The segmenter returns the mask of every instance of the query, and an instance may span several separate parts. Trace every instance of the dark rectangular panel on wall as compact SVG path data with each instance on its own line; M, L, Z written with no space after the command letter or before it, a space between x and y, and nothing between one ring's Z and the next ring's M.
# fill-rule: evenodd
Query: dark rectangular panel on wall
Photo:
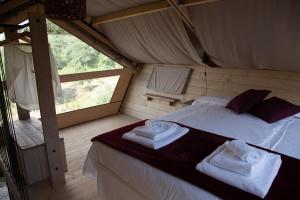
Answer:
M85 19L86 17L86 0L46 0L45 3L45 8L46 16L50 18L60 19L73 20Z

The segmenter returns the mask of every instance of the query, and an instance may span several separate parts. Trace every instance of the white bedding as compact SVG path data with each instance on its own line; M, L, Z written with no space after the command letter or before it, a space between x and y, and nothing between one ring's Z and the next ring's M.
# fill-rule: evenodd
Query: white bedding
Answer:
M110 200L129 199L168 199L172 200L181 199L191 200L198 199L204 200L219 199L218 197L204 190L159 170L143 162L138 160L98 142L94 142L89 152L84 166L83 173L87 176L93 178L97 177L99 197ZM230 111L224 108L224 106L228 100L224 99L221 101L206 101L205 97L203 100L168 115L159 118L162 119L177 122L195 128L225 136L243 140L256 145L272 149L281 153L300 159L300 119L293 117L283 120L274 124L268 124L254 117L247 114L241 115L237 115ZM112 192L120 190L120 196ZM114 188L119 186L123 188Z
M241 114L239 115L230 110L225 107L226 103L213 103L201 102L177 111L165 116L160 117L160 119L177 122L194 128L232 138L239 139L252 144L271 149L275 148L284 136L289 125L295 120L294 117L287 118L274 123L270 124L256 117L249 114Z

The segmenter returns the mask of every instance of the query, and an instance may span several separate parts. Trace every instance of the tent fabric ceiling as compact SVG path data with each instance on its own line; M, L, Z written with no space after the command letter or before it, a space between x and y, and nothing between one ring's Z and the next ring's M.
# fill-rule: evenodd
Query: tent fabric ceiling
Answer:
M299 24L300 16L300 1L296 0L242 0L227 0L208 4L190 7L189 11L198 36L206 52L210 55L212 60L220 66L226 67L227 66L232 67L236 66L243 67L253 67L263 69L285 70L294 71L300 71L300 28Z
M300 1L296 0L225 0L222 0L214 2L188 7L192 22L195 27L197 36L204 49L215 63L222 67L238 67L281 70L292 71L300 71L300 27L298 22L300 18ZM187 64L201 64L200 58L190 41L184 28L183 23L175 13L168 10L129 18L103 24L99 28L120 50L123 53L134 60L144 63ZM152 0L126 0L122 1L112 0L91 0L88 4L88 13L93 16L97 16L130 7L152 2Z
M87 5L87 12L89 16L96 16L103 15L117 11L141 5L155 1L157 0L88 0L86 1Z
M102 32L120 49L122 53L135 60L141 63L157 63L180 64L201 64L201 60L195 49L189 39L182 22L173 10L169 10L167 11L144 15L101 25Z

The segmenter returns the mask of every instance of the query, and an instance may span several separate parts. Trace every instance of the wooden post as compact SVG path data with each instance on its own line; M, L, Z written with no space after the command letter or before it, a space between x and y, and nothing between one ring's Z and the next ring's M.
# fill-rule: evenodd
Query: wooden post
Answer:
M30 112L29 111L22 108L18 105L17 104L17 109L18 119L21 120L25 120L30 119Z
M25 120L30 118L30 113L29 111L22 108L17 105L17 111L19 120ZM18 31L14 30L5 29L5 37L8 39L16 34L18 33L16 32Z
M28 17L30 25L32 46L33 58L35 71L40 110L41 114L41 118L46 149L48 161L50 176L53 188L57 188L65 183L64 170L61 153L60 155L61 150L59 146L59 137L55 107L55 103L53 90L51 69L48 42L45 16L43 14L35 13L28 13Z

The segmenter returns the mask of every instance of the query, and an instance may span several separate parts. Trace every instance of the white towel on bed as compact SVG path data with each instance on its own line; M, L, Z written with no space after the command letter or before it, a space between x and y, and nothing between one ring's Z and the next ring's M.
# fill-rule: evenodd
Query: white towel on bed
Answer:
M231 152L242 160L247 162L249 163L253 163L257 162L260 158L260 156L258 152L256 151L250 146L243 141L239 140L233 140L227 143L227 147Z
M196 169L201 172L218 180L233 186L262 198L264 198L268 192L278 172L282 162L280 155L275 154L271 153L267 153L261 161L256 167L255 172L252 176L244 176L231 171L226 170L212 165L210 164L210 160L216 155L222 151L225 147L224 143L213 152L213 153L197 164Z
M146 125L134 128L132 131L138 135L146 138L151 139L156 141L167 137L173 134L176 130L179 125L169 122L165 122L161 124L161 126L156 128L152 128L146 124Z
M239 157L235 156L227 147L217 154L210 160L210 164L223 169L238 173L245 176L249 176L253 175L256 168L259 163L259 162L254 163L250 163L242 160ZM260 156L262 161L265 158L262 158L266 155L266 151L261 151L257 152Z
M175 132L171 135L163 139L156 141L140 136L138 136L135 132L131 131L127 133L125 133L122 137L123 139L131 141L142 145L146 147L154 149L158 149L167 145L171 143L188 133L189 129L187 128L182 127L178 126Z

